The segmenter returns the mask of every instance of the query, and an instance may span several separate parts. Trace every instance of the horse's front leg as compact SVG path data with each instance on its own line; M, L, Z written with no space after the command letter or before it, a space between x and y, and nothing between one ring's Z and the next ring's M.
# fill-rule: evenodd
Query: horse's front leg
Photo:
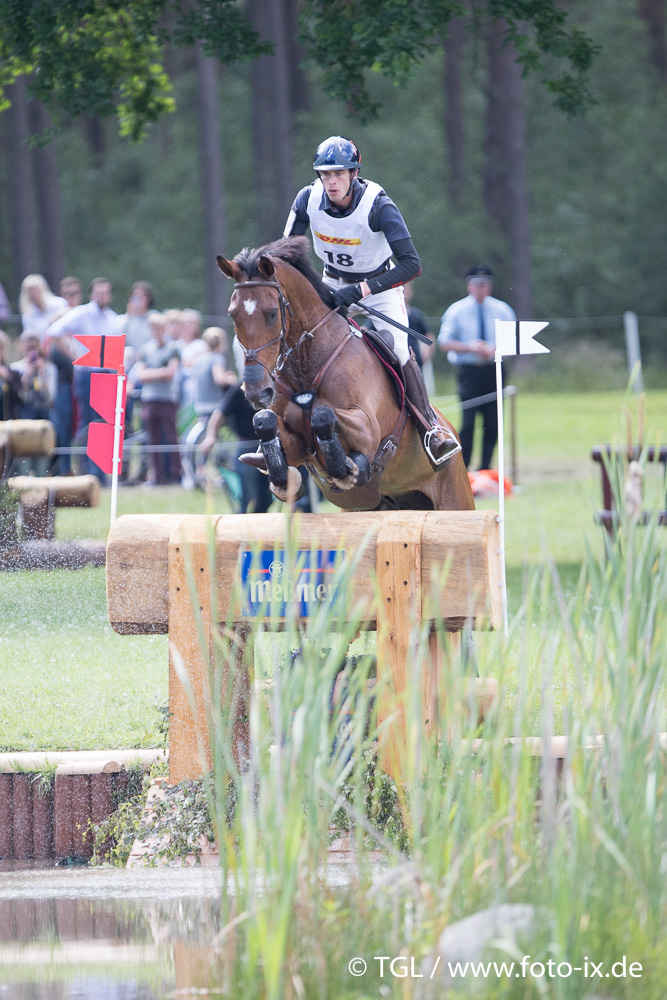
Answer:
M324 460L326 471L328 475L339 489L347 490L365 484L370 478L370 462L362 452L352 451L347 455L336 432L336 415L331 407L324 405L314 407L311 418L311 425Z
M253 427L260 442L260 446L266 465L270 482L270 489L278 499L284 502L293 502L298 499L302 486L302 479L298 468L289 465L278 432L278 419L276 413L268 409L257 411L253 419Z

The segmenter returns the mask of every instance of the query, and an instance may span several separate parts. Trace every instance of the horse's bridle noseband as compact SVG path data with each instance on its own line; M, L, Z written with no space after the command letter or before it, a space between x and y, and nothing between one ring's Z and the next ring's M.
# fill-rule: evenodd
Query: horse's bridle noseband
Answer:
M236 282L233 289L262 286L275 288L278 293L281 321L280 334L276 337L255 349L246 349L242 342L238 341L243 351L246 364L251 363L260 364L267 372L272 379L276 378L276 373L280 371L293 351L297 350L305 339L312 339L315 331L334 313L338 312L339 306L332 310L310 331L304 331L297 342L291 348L287 348L287 332L286 327L288 314L291 322L293 316L291 307L278 281L264 280L248 280L241 282ZM271 372L258 356L260 352L278 342L280 344L278 357L274 368Z
M248 280L235 283L234 290L239 288L263 286L275 288L278 293L281 322L281 328L278 336L255 349L246 349L242 342L238 341L243 351L246 364L257 363L261 365L273 379L275 371L271 372L258 356L262 351L276 343L280 342L279 359L286 353L287 334L286 327L287 315L292 318L291 308L278 282L269 280Z

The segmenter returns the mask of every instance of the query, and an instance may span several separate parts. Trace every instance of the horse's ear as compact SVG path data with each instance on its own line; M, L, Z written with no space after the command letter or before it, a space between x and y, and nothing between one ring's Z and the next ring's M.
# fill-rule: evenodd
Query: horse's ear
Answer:
M275 280L275 268L274 263L271 257L267 255L263 255L259 257L258 266L261 273L267 280Z
M223 274L237 282L241 280L242 273L239 265L234 262L226 259L220 255L216 255L216 259L217 265Z

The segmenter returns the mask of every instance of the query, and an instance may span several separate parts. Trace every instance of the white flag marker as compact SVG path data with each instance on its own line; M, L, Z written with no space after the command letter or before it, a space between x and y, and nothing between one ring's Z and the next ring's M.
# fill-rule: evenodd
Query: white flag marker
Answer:
M503 396L502 385L502 356L550 353L549 349L533 338L548 326L548 322L532 321L509 321L495 320L496 350L495 354L496 374L496 385L498 420L498 456L499 514L498 518L501 571L501 591L504 635L508 636L508 619L505 550L505 491L504 487L505 473L504 444Z
M548 322L530 321L509 321L495 320L496 352L503 356L514 356L528 354L535 354L550 353L549 349L533 339L536 335L548 326Z

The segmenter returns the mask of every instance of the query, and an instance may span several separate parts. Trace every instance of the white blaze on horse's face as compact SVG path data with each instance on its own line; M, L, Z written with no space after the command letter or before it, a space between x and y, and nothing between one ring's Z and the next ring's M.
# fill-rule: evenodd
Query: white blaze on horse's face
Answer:
M252 315L255 311L257 304L254 299L245 299L243 303L244 308L247 314Z

